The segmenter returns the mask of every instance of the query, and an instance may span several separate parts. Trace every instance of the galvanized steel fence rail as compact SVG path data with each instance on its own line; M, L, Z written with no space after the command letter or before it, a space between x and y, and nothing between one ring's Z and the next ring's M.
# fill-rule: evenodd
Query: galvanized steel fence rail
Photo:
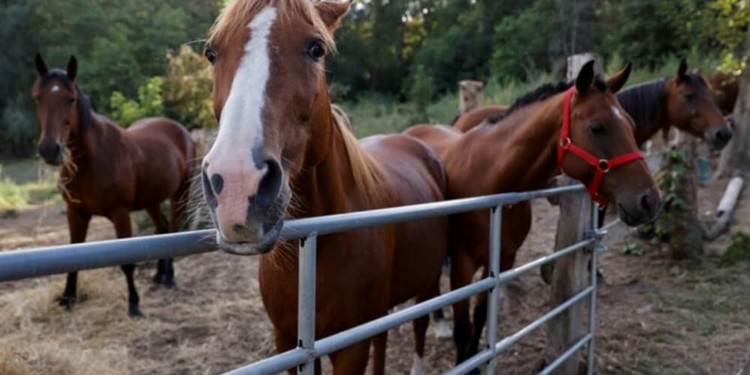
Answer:
M588 373L593 374L596 280L595 272L591 273L591 285L517 332L499 341L496 336L498 324L498 287L523 274L581 249L595 249L602 234L592 227L588 237L577 243L519 267L500 273L501 214L503 205L561 194L579 192L585 189L580 185L519 193L510 193L448 201L294 220L286 222L280 238L285 240L300 239L299 257L298 330L299 347L232 371L227 374L273 374L296 367L302 375L313 374L315 358L324 356L479 293L489 292L487 347L446 374L464 374L482 365L486 374L494 374L496 357L524 337L571 306L589 297L590 301L589 332L558 358L549 364L540 374L549 374L584 346L588 345ZM314 336L315 316L315 291L317 236L375 226L471 211L490 208L490 267L488 277L464 287L317 341ZM0 282L153 260L215 251L214 230L199 231L52 247L0 253ZM596 265L596 251L592 251L592 270ZM592 207L592 216L599 212ZM598 223L595 216L591 223Z

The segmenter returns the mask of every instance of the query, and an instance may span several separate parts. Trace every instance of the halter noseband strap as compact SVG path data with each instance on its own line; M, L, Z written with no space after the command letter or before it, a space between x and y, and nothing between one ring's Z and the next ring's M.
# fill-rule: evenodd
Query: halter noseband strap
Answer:
M569 151L596 169L591 181L585 184L587 190L594 201L600 204L606 204L607 200L598 193L600 185L605 174L611 170L630 162L643 159L643 155L638 151L634 151L609 159L599 159L584 149L572 143L570 136L571 103L572 97L576 90L575 85L565 92L564 96L563 106L561 136L560 142L558 148L558 166L562 169L562 163L565 152Z

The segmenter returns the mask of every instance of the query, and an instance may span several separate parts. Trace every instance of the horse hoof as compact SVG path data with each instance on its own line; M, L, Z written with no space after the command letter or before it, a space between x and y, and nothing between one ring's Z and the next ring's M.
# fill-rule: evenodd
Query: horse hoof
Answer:
M58 304L66 310L70 310L74 304L75 302L75 297L66 296L62 296L58 298Z
M157 284L161 284L165 283L166 276L165 275L161 273L158 273L154 275L152 279L153 283Z
M175 284L174 279L165 279L163 283L163 284L167 289L171 289L175 287L176 286L176 282Z
M134 307L130 307L129 310L129 316L132 318L138 318L143 316L143 315L139 309L140 308Z

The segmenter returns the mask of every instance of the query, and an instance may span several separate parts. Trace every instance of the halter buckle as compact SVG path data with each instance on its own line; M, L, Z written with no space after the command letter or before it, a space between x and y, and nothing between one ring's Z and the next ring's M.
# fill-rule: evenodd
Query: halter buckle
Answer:
M597 168L601 170L605 173L609 172L610 168L610 165L608 160L604 159L600 159L598 163L598 164Z
M560 147L564 149L567 149L568 147L572 142L571 138L569 137L565 137L567 138L562 138L560 141Z

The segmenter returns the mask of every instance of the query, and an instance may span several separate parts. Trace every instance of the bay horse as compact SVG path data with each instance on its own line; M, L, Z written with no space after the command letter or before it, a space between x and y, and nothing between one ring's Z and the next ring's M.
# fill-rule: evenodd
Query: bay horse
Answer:
M421 125L407 129L404 133L422 140L433 148L443 163L448 179L447 198L452 199L515 191L524 191L542 188L552 176L562 172L585 183L595 200L618 202L621 218L629 225L636 225L654 217L660 207L660 195L653 179L636 146L630 118L624 114L614 95L625 83L630 73L630 65L605 82L594 76L593 61L584 65L573 84L544 85L519 99L502 115L485 121L464 134L449 126ZM479 267L487 277L489 220L486 210L450 216L451 289L456 289L469 284ZM454 338L457 352L456 363L460 363L475 354L486 318L486 294L479 294L472 328L469 315L469 299L454 305ZM529 201L503 207L501 270L513 268L516 253L527 235L531 225L531 210ZM571 155L570 144L577 144L575 154Z
M47 164L61 167L58 187L66 204L66 211L71 244L85 242L89 223L93 215L103 216L113 223L118 238L132 237L130 211L145 209L154 222L157 234L178 231L178 221L182 214L191 179L191 167L194 157L194 145L187 130L178 123L167 118L146 118L133 123L127 130L123 130L107 118L94 112L89 99L76 81L77 61L74 55L70 57L66 70L56 69L50 70L41 55L37 54L35 58L36 69L39 76L32 88L32 96L37 103L37 116L41 129L38 145L39 153ZM128 311L131 316L140 316L139 298L133 278L134 264L121 265L128 285ZM171 258L159 260L153 282L170 287L174 286L174 272ZM58 303L65 308L71 308L76 299L77 271L67 275L66 287ZM166 221L160 209L160 202L170 199L170 223Z
M225 7L211 31L204 54L214 67L213 97L215 113L220 125L217 139L201 165L204 196L216 226L217 244L226 252L242 255L259 255L259 284L263 303L274 328L276 349L281 352L297 347L297 324L298 262L297 241L278 241L285 220L443 200L446 178L438 157L422 142L400 134L371 137L358 142L351 132L345 115L330 105L325 72L325 56L336 49L332 35L349 9L350 2L311 2L307 0L234 0ZM385 315L390 308L415 297L419 302L436 295L441 268L447 251L447 218L440 217L322 236L318 239L315 336L319 339ZM387 331L372 340L366 340L330 355L334 374L363 374L368 361L370 342L375 342L374 373L383 375ZM412 373L424 373L421 359L429 316L414 321L416 353ZM321 373L320 360L316 360L315 373Z

